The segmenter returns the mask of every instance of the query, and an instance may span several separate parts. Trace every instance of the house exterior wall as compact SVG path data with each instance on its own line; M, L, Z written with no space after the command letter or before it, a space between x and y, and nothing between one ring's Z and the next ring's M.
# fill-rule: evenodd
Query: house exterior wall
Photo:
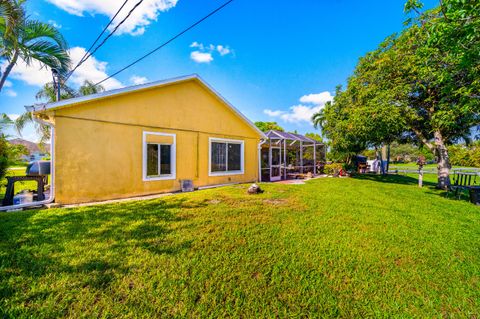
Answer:
M152 194L164 192L181 190L180 179L192 179L195 187L240 182L251 182L258 179L258 144L260 140L260 134L250 126L198 81L193 80L171 85L104 99L54 111L55 131L55 153L56 201L62 204L86 202ZM174 180L143 181L143 138L144 132L153 132L175 134L176 144L176 176ZM244 142L244 174L218 176L209 176L209 138L218 138L240 140Z

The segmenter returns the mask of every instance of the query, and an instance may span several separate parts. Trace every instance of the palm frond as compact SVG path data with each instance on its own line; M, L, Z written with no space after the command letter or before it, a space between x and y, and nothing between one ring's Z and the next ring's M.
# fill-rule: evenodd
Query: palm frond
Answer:
M22 135L21 133L24 129L27 124L35 122L33 120L32 113L30 112L26 112L22 114L13 122L15 129L20 136Z
M25 15L24 4L25 0L0 0L0 58L4 59L10 62L18 58L31 65L33 61L39 61L42 67L48 67L57 69L60 74L64 76L69 72L71 65L71 61L67 51L68 47L65 39L59 31L52 25L31 19Z
M86 79L84 83L79 89L79 95L84 96L99 93L105 91L104 87L100 85L95 85L95 83L91 81L87 80Z
M53 43L48 41L42 40L32 41L28 43L21 48L23 52L25 63L30 64L32 59L39 61L45 65L56 69L61 73L69 71L71 62L68 53L64 49Z
M37 100L43 100L46 102L52 102L56 101L56 92L52 82L51 82L44 85L41 90L37 92L35 96ZM61 88L61 99L63 100L67 99L72 98L78 95L76 91L68 86L62 83Z
M22 6L23 1L19 1L15 2L10 0L0 0L0 29L2 32L2 39L11 37L11 36L17 25L19 25L23 21L25 14L24 8Z
M4 130L5 130L13 124L13 122L6 114L2 113L1 115L0 113L0 137L6 137L6 135L4 135Z
M37 133L40 137L40 144L43 144L50 139L51 134L50 131L50 127L47 127L49 126L42 124L37 123L39 122L34 121L34 116L32 112L25 112L16 119L13 123L17 132L21 137L21 132L25 129L26 125L31 124L33 124Z
M27 43L33 40L45 39L56 44L65 51L68 47L67 43L62 34L53 26L49 24L34 20L26 20L23 30L23 42Z

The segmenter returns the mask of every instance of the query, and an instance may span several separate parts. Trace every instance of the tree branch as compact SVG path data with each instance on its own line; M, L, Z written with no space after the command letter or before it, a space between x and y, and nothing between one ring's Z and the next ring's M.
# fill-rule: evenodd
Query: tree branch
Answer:
M447 21L448 22L450 22L450 19L447 17L445 7L444 5L444 1L442 0L440 0L440 5L441 11L444 17Z
M432 143L431 144L423 134L422 132L416 129L412 128L412 130L415 134L430 151L433 151L435 148Z

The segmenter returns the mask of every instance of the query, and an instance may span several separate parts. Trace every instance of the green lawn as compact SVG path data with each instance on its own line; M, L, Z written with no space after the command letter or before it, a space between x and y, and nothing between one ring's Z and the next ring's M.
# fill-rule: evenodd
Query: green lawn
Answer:
M311 181L304 185L264 184L265 194L246 196L247 184L178 195L155 200L70 209L57 209L0 214L0 318L41 318L68 317L72 318L227 317L255 318L264 317L455 317L478 318L480 314L480 208L467 202L447 199L430 185L420 190L414 178L406 176L367 176L357 179L325 178Z

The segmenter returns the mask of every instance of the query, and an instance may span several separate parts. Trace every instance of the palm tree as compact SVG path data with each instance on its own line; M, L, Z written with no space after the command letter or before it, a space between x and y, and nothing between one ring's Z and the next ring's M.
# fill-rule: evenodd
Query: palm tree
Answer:
M80 96L84 96L99 93L105 91L104 87L100 85L95 85L93 81L85 80L83 84L79 87L78 92L61 81L60 88L60 99L63 100L72 98ZM44 101L48 103L56 102L56 92L54 86L52 82L51 82L44 85L41 90L37 92L35 96L37 100Z
M51 82L44 85L41 90L36 93L35 98L38 100L43 100L49 103L57 101L56 100L56 90L54 86L53 82ZM72 88L62 83L60 87L60 99L63 100L72 98L76 96L77 96L77 92Z
M4 42L4 38L8 38L12 35L12 31L15 27L18 21L20 20L19 17L22 16L22 12L16 4L12 1L4 0L0 0L0 30L4 30L2 35L3 35L0 39L0 55L3 55Z
M100 93L104 91L105 91L104 87L100 85L95 85L92 81L86 80L85 80L83 85L81 86L80 87L78 92L80 96L84 96L94 94Z
M40 144L42 144L50 139L50 129L48 126L35 122L31 112L26 112L19 116L15 121L15 128L19 135L28 123L33 123L37 131L37 134L41 136ZM105 91L104 87L100 85L95 85L92 81L85 80L84 84L79 88L78 92L63 83L61 85L61 100L65 99L99 93ZM45 84L41 90L37 92L36 99L45 101L48 103L56 102L56 94L54 86L52 82Z
M4 130L8 128L9 126L13 124L12 120L5 114L3 113L1 114L0 115L0 136L5 136L4 134Z
M325 118L323 112L323 110L320 110L312 116L312 120L311 118L313 124L316 129L321 128L322 128ZM327 106L332 102L327 102Z
M6 60L8 64L0 78L0 92L7 78L19 59L24 61L27 65L31 65L34 61L38 61L44 67L49 67L56 70L61 74L66 74L70 67L70 58L67 52L67 45L61 33L52 25L29 19L25 14L25 10L23 4L24 0L1 0L0 21L0 31L1 35L0 54L0 60Z

